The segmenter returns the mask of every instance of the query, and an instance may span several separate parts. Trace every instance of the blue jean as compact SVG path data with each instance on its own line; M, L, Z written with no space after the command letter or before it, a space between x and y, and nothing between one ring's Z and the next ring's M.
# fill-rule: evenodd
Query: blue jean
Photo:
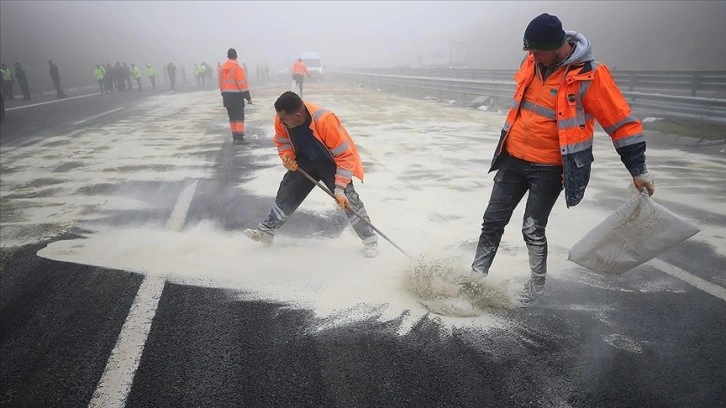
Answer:
M525 194L529 192L525 208L522 231L528 252L532 278L544 283L547 267L547 242L545 230L551 211L563 187L562 180L562 166L542 165L529 162L509 156L504 159L494 179L494 184L489 203L484 213L481 233L477 247L472 269L478 273L487 274L495 256L505 228L509 221L514 210Z
M287 171L281 182L269 215L258 225L258 229L271 233L283 226L298 207L315 187L313 183L297 171ZM332 193L335 188L334 179L336 167L332 160L313 161L298 157L298 166L316 180L322 181ZM374 230L367 224L359 219L350 209L346 209L346 214L348 219L357 235L366 243L377 242L377 236ZM363 204L353 186L352 181L344 188L344 193L348 199L351 207L370 223L370 219Z

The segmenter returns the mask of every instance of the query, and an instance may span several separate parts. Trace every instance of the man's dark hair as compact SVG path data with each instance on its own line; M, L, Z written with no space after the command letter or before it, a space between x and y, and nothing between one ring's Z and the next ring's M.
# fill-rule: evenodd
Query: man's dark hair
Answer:
M293 114L299 111L303 105L302 99L294 92L290 91L286 91L277 99L274 105L276 112L281 112L283 111L287 114Z
M237 53L235 49L234 48L230 48L227 52L227 57L231 59L237 59Z

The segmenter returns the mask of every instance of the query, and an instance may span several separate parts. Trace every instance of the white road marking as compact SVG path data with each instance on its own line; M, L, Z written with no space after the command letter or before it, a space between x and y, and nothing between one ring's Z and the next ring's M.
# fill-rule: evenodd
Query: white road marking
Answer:
M6 111L10 111L38 106L65 101L76 99L84 98L101 94L100 92L96 93L71 97L49 101L42 102L33 104L14 107L6 109Z
M143 351L164 286L165 280L160 278L146 277L140 286L129 313L123 326L116 344L112 351L102 376L90 402L88 407L99 408L120 408L124 407L129 392L142 355ZM193 197L198 183L196 180L184 189L180 195L167 223L167 228L179 232L183 227Z
M103 116L109 114L122 110L124 108L117 108L97 115L95 115L86 119L81 120L73 123L73 125L78 125Z
M649 263L663 272L712 295L726 301L726 289L720 286L707 281L692 274L678 267L659 259L652 259Z

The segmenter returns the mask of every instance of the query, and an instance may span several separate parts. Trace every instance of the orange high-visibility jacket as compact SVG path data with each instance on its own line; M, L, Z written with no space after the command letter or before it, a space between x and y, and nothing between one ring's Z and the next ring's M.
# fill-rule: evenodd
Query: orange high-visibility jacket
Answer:
M641 122L633 113L606 66L595 61L592 57L590 43L582 34L568 31L568 40L575 42L576 49L564 64L566 72L556 91L556 108L551 112L544 112L541 106L529 106L523 99L526 89L535 78L536 73L534 57L530 54L526 57L515 76L516 89L512 105L508 113L489 172L499 169L502 158L509 153L505 149L506 140L520 109L540 109L539 115L552 117L556 122L557 136L563 169L563 179L567 207L577 205L582 199L590 177L591 164L594 160L592 150L595 119L609 135L622 161L633 177L646 172L645 155L646 144ZM538 137L533 132L539 127L528 128L528 138ZM543 139L553 135L540 135Z
M248 91L248 86L246 76L244 70L236 60L232 59L228 59L222 66L219 71L218 79L221 92L243 93Z
M292 71L293 75L308 75L309 73L308 69L302 61L295 61L295 62L292 67Z
M356 146L351 137L341 123L338 117L332 112L313 103L303 102L312 118L310 128L314 136L325 148L336 165L335 184L335 194L343 194L344 189L351 181L354 175L363 182L364 175L363 166ZM290 138L287 127L281 122L278 116L275 116L275 135L273 139L280 157L287 156L295 157L295 150Z

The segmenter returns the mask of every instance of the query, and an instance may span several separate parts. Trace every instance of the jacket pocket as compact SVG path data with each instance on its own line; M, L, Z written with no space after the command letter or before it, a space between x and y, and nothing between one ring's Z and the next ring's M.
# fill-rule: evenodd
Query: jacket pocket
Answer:
M572 160L577 168L582 168L590 165L594 161L594 157L591 148L583 151L577 152L571 154Z

